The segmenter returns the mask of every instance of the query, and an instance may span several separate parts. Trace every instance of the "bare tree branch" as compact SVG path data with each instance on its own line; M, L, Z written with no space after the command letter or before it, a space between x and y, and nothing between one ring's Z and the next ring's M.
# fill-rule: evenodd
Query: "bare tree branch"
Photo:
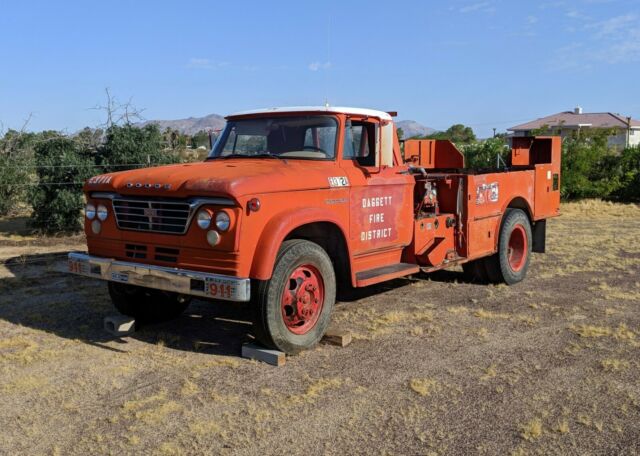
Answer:
M109 88L105 88L106 98L106 105L97 105L91 109L99 110L104 112L106 116L106 121L97 127L107 129L115 125L119 125L123 124L128 125L136 121L140 121L144 120L141 114L145 110L136 108L133 104L131 97L126 103L120 103L115 96L112 95Z

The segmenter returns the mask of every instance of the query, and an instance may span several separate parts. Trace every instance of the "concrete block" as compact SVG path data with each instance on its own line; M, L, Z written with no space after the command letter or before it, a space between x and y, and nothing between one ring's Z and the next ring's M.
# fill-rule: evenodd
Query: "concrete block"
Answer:
M281 366L285 364L286 358L285 353L277 350L268 349L259 345L252 343L246 343L242 345L242 357L245 358L258 360L275 366Z
M124 315L112 315L104 318L104 329L108 332L114 335L119 337L124 336L131 334L135 332L135 319Z
M322 340L323 343L334 345L341 347L345 347L352 342L352 335L350 331L338 329L329 328L326 332Z

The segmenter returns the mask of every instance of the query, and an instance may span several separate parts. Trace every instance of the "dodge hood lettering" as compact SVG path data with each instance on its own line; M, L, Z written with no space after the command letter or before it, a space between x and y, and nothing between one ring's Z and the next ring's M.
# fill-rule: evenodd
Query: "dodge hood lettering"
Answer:
M307 160L289 160L285 163L271 160L241 158L243 159L219 159L196 163L163 166L118 172L91 178L85 185L85 191L112 191L133 195L137 193L148 195L150 191L173 197L183 197L195 195L227 195L237 198L247 195L275 192L329 188L328 176L335 176L341 173L335 162L329 161L324 162Z

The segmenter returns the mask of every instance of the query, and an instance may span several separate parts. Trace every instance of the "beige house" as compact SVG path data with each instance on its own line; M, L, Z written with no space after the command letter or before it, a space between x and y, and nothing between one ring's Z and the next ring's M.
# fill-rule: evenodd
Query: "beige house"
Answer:
M618 148L640 145L640 121L613 113L583 113L581 108L577 107L572 111L561 112L529 122L509 128L508 131L512 132L513 136L525 136L530 135L532 131L544 128L548 128L555 133L564 137L578 130L594 128L611 129L616 129L617 132L609 137L609 145Z

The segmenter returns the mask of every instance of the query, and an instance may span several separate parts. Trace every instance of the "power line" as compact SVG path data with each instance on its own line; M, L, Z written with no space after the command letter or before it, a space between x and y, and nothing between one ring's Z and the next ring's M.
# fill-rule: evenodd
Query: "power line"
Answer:
M65 182L43 183L29 183L25 184L19 183L0 183L0 186L30 187L37 186L53 186L76 185L82 185L86 182L82 181L83 182Z
M79 168L77 169L86 168L113 168L128 167L132 167L136 166L141 167L149 166L149 164L114 164L112 165L108 164L103 165L87 165L83 166L77 165L29 165L11 166L7 166L3 168L10 169L24 169L57 168Z

